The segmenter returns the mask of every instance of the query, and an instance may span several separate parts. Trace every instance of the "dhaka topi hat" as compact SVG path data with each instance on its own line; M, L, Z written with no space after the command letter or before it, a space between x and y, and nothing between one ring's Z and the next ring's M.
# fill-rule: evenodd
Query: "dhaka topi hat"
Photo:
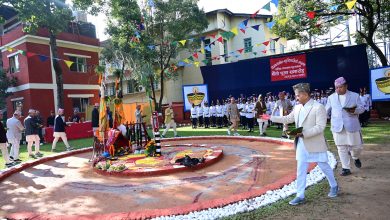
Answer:
M335 88L336 87L346 84L346 81L344 77L340 77L336 79L334 83L335 84Z

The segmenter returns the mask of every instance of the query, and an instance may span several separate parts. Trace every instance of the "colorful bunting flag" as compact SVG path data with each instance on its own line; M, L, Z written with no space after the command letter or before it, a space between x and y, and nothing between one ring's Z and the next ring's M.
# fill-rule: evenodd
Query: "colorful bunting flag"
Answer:
M148 6L152 8L155 7L154 2L153 0L148 0Z
M183 62L188 63L190 63L189 59L187 58L183 60Z
M205 54L205 49L201 48L200 52L203 54Z
M302 16L299 15L295 16L291 17L291 18L295 23L300 24L301 18L301 17Z
M260 10L258 10L250 16L250 18L254 18L258 13Z
M238 29L239 28L235 27L231 29L231 32L235 35L239 34L238 33Z
M240 49L236 50L241 54L244 50L244 48L242 48Z
M240 29L241 32L245 34L245 29Z
M307 17L310 19L314 19L316 14L316 12L314 11L310 11L306 13Z
M176 47L178 42L176 41L174 41L171 43L173 47Z
M210 45L207 45L207 47L206 45L204 49L210 52L211 52L211 50Z
M6 50L9 52L11 52L15 49L13 48L12 48L8 46L7 45Z
M274 21L266 23L267 27L270 29L274 26L275 22Z
M249 19L250 18L246 19L243 21L243 22L245 26L246 27L248 23Z
M262 43L263 45L268 46L270 42L271 41L266 41Z
M201 61L206 65L210 62L209 61L208 59L205 59Z
M200 62L196 61L195 63L194 61L194 65L197 67L199 67Z
M38 54L36 54L31 52L26 52L26 56L29 57L29 58L34 56Z
M355 5L357 0L352 0L345 3L345 4L350 11Z
M269 11L271 11L270 4L270 2L267 3L267 4L262 7L262 9Z
M72 67L71 66L74 62L73 61L65 60L64 61L68 68Z
M250 26L257 31L259 30L260 25L253 25L255 26Z
M43 55L38 55L38 56L40 60L40 61L44 62L49 59L48 58L48 57Z
M276 42L281 38L279 37L272 39L273 40Z
M27 51L19 50L18 51L19 53L25 56L27 55L26 52Z
M278 7L278 0L271 0L272 3L274 3L275 7Z
M195 59L191 56L187 59L193 62L194 60Z
M256 57L257 53L257 52L253 52L253 53Z
M184 46L187 40L181 40L179 41L182 45L183 46Z
M224 38L220 37L216 40L223 44L223 39Z
M337 11L339 6L341 5L333 5L329 7L329 10L333 11Z
M213 38L217 37L216 36L216 34L211 34L207 36L211 36Z
M263 53L266 54L267 52L267 50L260 51Z
M192 55L197 59L198 59L198 53L196 52Z
M247 26L243 23L245 22L241 22L241 24L240 22L238 27L241 29L245 29L246 27Z
M155 47L155 45L150 45L147 47L151 50L153 50Z

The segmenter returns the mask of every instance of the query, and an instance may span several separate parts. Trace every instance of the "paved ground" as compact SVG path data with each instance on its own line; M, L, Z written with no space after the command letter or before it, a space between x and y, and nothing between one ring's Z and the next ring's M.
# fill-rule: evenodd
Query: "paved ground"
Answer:
M295 155L294 150L291 146L279 145L271 143L242 140L219 140L215 138L210 140L185 141L185 143L210 144L223 147L224 158L217 163L203 169L192 172L186 172L157 177L133 178L104 177L93 172L88 161L90 155L86 153L52 161L27 169L20 173L15 174L3 181L0 186L0 201L1 215L19 212L34 212L58 215L76 215L101 214L115 212L128 212L149 209L171 208L177 206L192 204L201 201L206 201L261 189L266 185L274 183L281 178L295 173Z

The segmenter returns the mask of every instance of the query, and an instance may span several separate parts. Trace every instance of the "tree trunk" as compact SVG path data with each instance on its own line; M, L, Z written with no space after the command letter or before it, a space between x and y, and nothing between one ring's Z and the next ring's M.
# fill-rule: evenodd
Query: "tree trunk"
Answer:
M162 102L164 93L164 69L162 68L160 75L160 96L158 105L159 111L163 108L160 107L162 106Z
M152 99L155 106L155 111L159 112L158 111L156 97L154 86L153 87L154 83L153 76L151 76L153 75L149 76L149 79L152 91Z
M372 38L366 38L366 41L368 45L372 48L379 58L381 62L382 66L387 66L388 64L388 62L385 55L384 54L380 49L375 43Z
M64 108L64 99L63 78L63 74L62 69L57 58L58 58L57 47L56 41L56 37L52 31L50 31L50 44L52 55L52 60L55 72L56 77L57 91L57 108Z

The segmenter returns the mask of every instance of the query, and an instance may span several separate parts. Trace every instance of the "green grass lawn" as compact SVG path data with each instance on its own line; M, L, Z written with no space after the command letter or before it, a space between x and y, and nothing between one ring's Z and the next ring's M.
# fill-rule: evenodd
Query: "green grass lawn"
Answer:
M282 212L288 213L287 216L291 216L294 211L294 207L289 206L288 202L292 197L277 202L273 204L251 212L243 213L231 216L223 219L251 219L272 218L272 215ZM373 122L367 127L363 128L363 137L366 144L389 144L390 130L390 122L380 122ZM226 128L219 129L215 128L204 129L204 128L193 129L190 127L182 127L177 129L178 135L182 137L191 136L227 135ZM314 186L310 187L306 190L306 200L310 202L326 195L328 188L327 182L325 180ZM70 145L76 149L78 149L92 146L92 137L87 139L70 140ZM325 135L330 144L330 150L336 154L337 154L337 150L334 144L331 132L328 125L325 132ZM281 131L273 126L267 129L267 135L271 137L281 137ZM21 152L20 157L23 161L29 160L26 150L26 145L22 145L20 151ZM44 144L41 148L41 152L45 155L50 155L51 144ZM250 133L245 130L239 130L240 135L245 136L259 136L258 129L254 132ZM66 146L60 141L57 146L60 151L64 151ZM4 169L4 161L2 157L0 157L0 169ZM173 136L173 132L171 129L166 136L171 137Z

